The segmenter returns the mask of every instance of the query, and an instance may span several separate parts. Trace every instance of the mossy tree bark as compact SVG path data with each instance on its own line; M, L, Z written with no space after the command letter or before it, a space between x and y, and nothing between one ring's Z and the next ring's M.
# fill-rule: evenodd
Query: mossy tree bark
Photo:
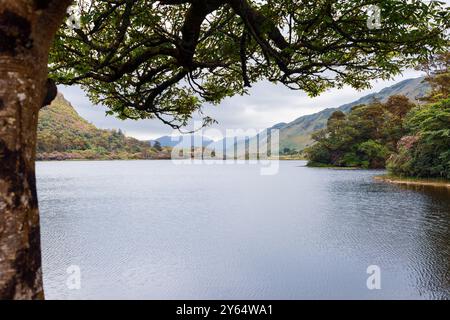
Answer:
M0 299L44 299L42 279L39 217L35 178L35 154L38 112L42 105L52 100L55 87L48 81L47 66L49 49L52 43L53 37L64 18L67 7L72 0L0 0Z

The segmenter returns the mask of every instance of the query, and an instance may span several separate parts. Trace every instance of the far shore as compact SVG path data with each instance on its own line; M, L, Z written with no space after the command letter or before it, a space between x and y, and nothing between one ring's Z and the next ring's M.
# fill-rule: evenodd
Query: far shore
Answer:
M394 184L404 185L417 186L426 186L450 188L450 180L440 179L427 179L402 177L387 175L382 176L375 176L373 180Z
M308 162L307 167L312 168L324 169L343 170L380 170L378 169L369 169L361 167L338 166L325 164L319 163L312 163Z
M142 159L138 158L134 159L133 158L119 159L104 159L101 158L97 159L37 159L36 162L85 162L90 161L94 162L103 161L141 161L166 160L172 160L169 158L152 158Z
M89 161L137 161L168 160L189 160L189 158L185 159L159 158L139 158L109 159L100 158L96 159L89 159L76 158L72 159L37 159L36 162L66 162ZM305 159L299 158L282 158L278 158L280 159L274 158L263 159L265 160L276 161L274 160L285 161L305 161ZM214 160L225 161L229 160L250 161L249 159L234 158L226 159L206 158L202 159L196 158L193 160ZM255 160L254 158L250 160Z

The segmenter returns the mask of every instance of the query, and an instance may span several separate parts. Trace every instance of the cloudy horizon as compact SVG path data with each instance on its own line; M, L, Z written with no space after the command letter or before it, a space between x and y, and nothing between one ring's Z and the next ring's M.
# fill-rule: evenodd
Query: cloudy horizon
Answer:
M368 94L379 91L403 80L420 77L424 73L413 70L407 70L401 75L397 76L390 80L379 80L371 82L372 88L359 91L347 86L341 89L331 89L314 98L309 98L305 92L291 90L282 85L276 85L265 81L254 84L247 95L227 98L219 106L205 105L203 109L204 115L208 115L219 122L209 128L216 129L223 133L228 129L253 129L262 130L281 122L290 122L302 116L315 113L327 108L334 108L354 101ZM120 129L127 135L142 140L149 140L168 135L180 135L176 131L156 119L134 120L121 120L105 114L106 108L102 106L94 106L79 86L66 87L60 85L59 90L72 105L81 116L99 128L106 129ZM209 138L216 139L220 138L220 134L216 136L209 136ZM200 119L199 115L194 115L193 120ZM193 130L191 126L186 130ZM213 129L208 131L212 133Z

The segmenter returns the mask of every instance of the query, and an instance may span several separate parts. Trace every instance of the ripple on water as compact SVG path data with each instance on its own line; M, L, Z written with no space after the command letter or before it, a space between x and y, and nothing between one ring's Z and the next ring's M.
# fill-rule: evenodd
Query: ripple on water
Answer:
M348 171L305 168L303 162L281 162L279 174L272 176L261 176L259 168L247 165L213 166L179 166L167 161L116 161L112 162L74 162L38 163L37 170L39 194L42 217L42 235L45 289L48 298L181 298L185 299L210 298L246 299L340 298L449 298L450 242L450 195L442 190L409 188L372 181L379 171ZM382 290L369 291L366 287L366 267L372 264L378 264L382 271ZM72 292L66 288L67 267L73 264L80 265L82 273L82 290Z

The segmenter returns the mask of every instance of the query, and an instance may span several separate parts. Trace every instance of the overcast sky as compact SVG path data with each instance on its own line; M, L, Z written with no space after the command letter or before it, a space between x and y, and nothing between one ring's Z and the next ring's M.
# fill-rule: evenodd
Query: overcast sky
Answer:
M413 70L406 70L402 76L398 76L389 81L376 81L372 83L372 89L362 91L358 91L348 87L341 89L332 89L315 98L309 98L304 92L291 90L281 85L276 85L266 82L257 83L249 90L249 94L244 96L237 96L226 99L218 106L206 105L203 112L220 122L212 127L225 133L226 129L262 129L270 127L279 122L290 122L301 116L314 113L329 107L337 107L343 104L351 102L367 94L378 91L386 87L405 79L418 77L423 74ZM122 129L126 135L143 140L154 139L164 135L170 135L175 132L169 127L156 120L141 120L137 121L131 120L121 121L112 116L106 116L104 106L94 106L79 87L59 87L60 91L72 104L81 116L100 128L109 129ZM220 138L209 130L209 136L214 139Z
M246 96L237 96L226 99L218 106L204 106L204 113L217 120L219 124L211 126L225 133L225 129L264 129L280 122L290 122L301 116L314 113L329 107L337 107L343 104L355 101L359 98L370 93L379 91L402 80L422 76L419 72L412 70L406 70L403 74L389 81L378 81L372 82L372 88L368 90L358 91L348 87L339 90L334 89L324 93L320 96L312 99L303 92L290 90L281 85L276 85L266 82L262 82L254 85ZM175 134L171 128L162 124L158 120L122 121L110 116L105 115L105 108L101 106L93 106L79 87L59 87L60 91L74 106L80 115L98 127L106 129L120 128L129 136L144 140L157 138L161 136ZM210 138L216 139L221 137L210 134ZM444 0L445 4L450 4L450 0ZM189 130L194 129L190 126Z

